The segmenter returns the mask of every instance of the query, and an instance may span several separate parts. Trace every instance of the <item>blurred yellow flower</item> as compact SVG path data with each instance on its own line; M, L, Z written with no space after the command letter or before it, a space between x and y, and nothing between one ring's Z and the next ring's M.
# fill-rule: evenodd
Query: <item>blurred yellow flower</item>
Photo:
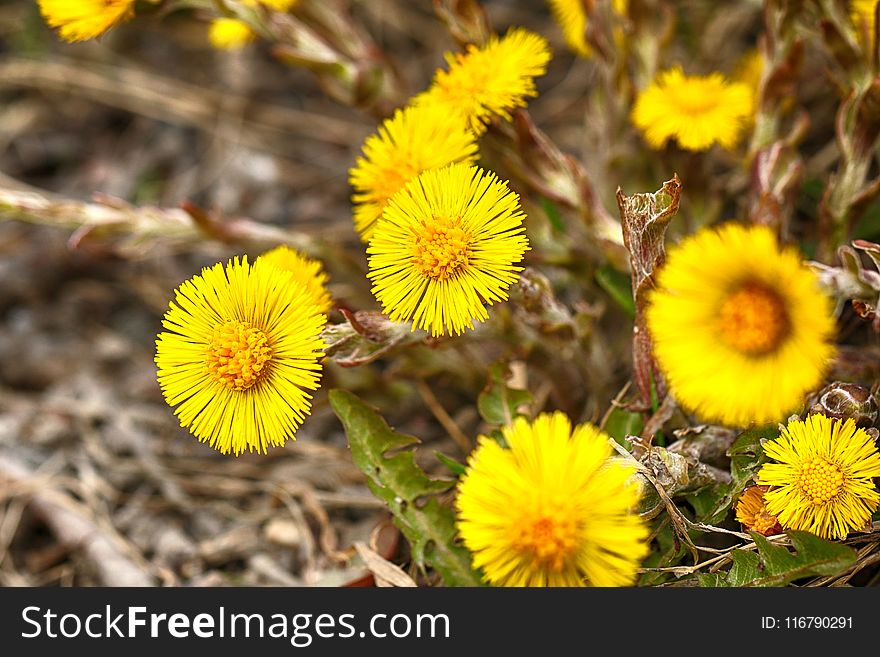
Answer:
M584 58L592 56L592 50L587 42L585 35L588 21L587 8L595 0L548 0L553 17L561 27L565 41L574 53ZM624 15L627 11L628 0L613 0L612 8L617 15Z
M857 29L860 41L869 45L873 43L876 31L876 22L877 0L852 0L850 6L850 17L854 25Z
M554 18L561 27L565 40L574 53L582 57L590 57L592 53L591 49L586 40L585 33L587 25L587 17L585 5L585 0L549 0L550 8Z
M551 51L545 38L522 28L513 28L500 38L493 35L481 49L469 44L466 53L447 53L448 71L438 70L429 89L415 97L413 102L418 105L431 104L443 107L446 111L462 113L475 133L482 134L491 120L497 117L510 121L512 109L526 106L526 98L538 95L533 78L543 75L551 58Z
M258 261L264 261L275 267L292 274L293 280L303 285L310 294L311 299L321 313L327 313L333 306L332 298L326 287L328 277L323 268L323 264L319 261L308 258L293 249L283 245L271 250L259 256Z
M252 29L245 22L238 19L222 17L213 20L210 25L209 30L209 39L212 45L216 48L226 50L235 50L241 48L254 39L256 35Z
M611 456L610 438L589 423L572 428L569 420L562 412L540 414L533 422L521 417L501 431L509 448L502 448L495 439L481 436L458 486L457 507L459 532L465 545L472 554L474 567L482 570L488 583L498 586L622 586L634 584L640 562L648 553L648 527L633 510L642 492L632 478L635 468Z
M684 150L699 151L708 149L716 142L726 149L733 149L739 140L742 130L753 113L754 97L752 89L742 82L729 82L719 72L706 76L686 76L679 66L659 74L653 83L639 93L632 114L632 120L652 148L661 148L673 137Z
M373 292L392 321L413 321L413 328L423 328L433 335L460 334L467 328L473 329L473 321L489 318L484 305L507 299L507 288L518 279L522 267L516 266L528 248L518 196L492 173L485 173L478 167L460 163L424 172L408 184L390 200L368 246L369 266L368 276L373 282Z
M764 58L760 50L756 48L749 51L739 59L736 65L732 76L735 81L745 84L752 92L752 109L748 117L750 120L754 118L754 114L757 108L757 102L760 89L760 84L764 69Z
M705 420L737 426L778 421L801 404L805 395L820 385L834 351L832 341L835 325L831 300L821 291L816 275L806 267L796 249L781 249L769 227L759 226L747 227L731 223L717 229L706 228L671 249L648 302L647 319L656 358L677 400Z
M363 153L349 172L350 183L355 190L353 196L355 226L364 242L368 241L389 199L408 182L424 171L457 162L473 162L477 157L476 136L469 130L463 117L456 112L450 112L441 107L428 105L397 110L393 116L385 120L376 133L365 139Z
M880 496L872 479L880 476L880 455L872 437L851 419L844 421L813 413L804 421L797 419L789 423L778 439L764 443L763 448L766 455L780 463L765 463L757 475L758 482L772 487L765 495L767 510L778 517L780 524L787 529L808 531L823 538L844 539L850 531L863 530L880 504Z
M72 42L90 39L99 36L115 25L133 16L135 0L38 0L41 12L48 25L58 30L62 39Z
M248 6L254 7L260 4L279 12L287 12L298 4L299 0L243 0L243 3Z
M222 453L265 452L269 446L280 446L292 437L310 409L311 390L319 388L323 342L320 336L326 322L307 290L291 275L263 261L250 265L246 257L204 269L202 273L181 284L162 321L166 331L159 334L155 359L158 369L158 381L168 404L176 408L181 425Z

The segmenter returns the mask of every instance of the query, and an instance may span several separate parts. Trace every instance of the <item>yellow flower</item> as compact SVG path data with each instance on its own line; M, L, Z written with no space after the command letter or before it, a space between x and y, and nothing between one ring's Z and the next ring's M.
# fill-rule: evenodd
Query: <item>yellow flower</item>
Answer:
M132 17L134 13L134 0L38 0L39 7L48 25L57 29L64 40L72 42L90 39L99 36L117 24Z
M743 493L736 506L736 519L748 529L766 536L774 535L783 532L777 517L767 511L765 500L765 493L769 490L769 486L750 486Z
M863 529L880 505L880 497L871 478L880 476L880 455L872 437L851 419L844 421L813 413L804 421L798 419L789 423L778 439L763 443L764 453L780 463L766 463L758 473L757 482L773 487L765 495L767 510L778 517L781 525L787 529L808 531L823 538L844 539L849 532Z
M180 285L162 322L167 331L159 334L157 344L158 381L168 404L176 408L181 425L188 428L198 439L225 453L265 452L268 446L282 446L295 432L310 409L310 392L319 386L324 344L319 336L327 319L312 302L309 292L289 274L261 261L249 266L246 258L229 261L225 268L219 263Z
M763 56L760 50L756 48L749 51L739 59L733 73L733 79L746 85L752 91L752 109L748 118L747 123L752 123L757 106L758 97L760 90L760 85L765 65Z
M592 56L592 51L586 39L585 34L588 20L586 7L592 4L593 0L548 0L553 17L561 27L565 41L575 54L586 58ZM628 0L613 0L613 11L619 15L624 15L627 11Z
M255 7L259 4L261 4L276 11L283 12L287 12L298 4L299 0L243 0L244 4L251 7Z
M209 28L209 39L212 45L216 48L226 50L233 50L240 49L256 37L255 32L251 29L247 23L238 19L222 17L212 21Z
M709 148L716 142L726 149L734 148L753 111L754 102L752 90L743 82L729 82L718 72L705 77L685 75L679 66L659 74L653 83L639 93L632 115L633 123L640 129L649 145L654 148L662 148L670 138L675 138L682 149L700 152Z
M541 414L532 422L520 417L502 431L509 450L502 447L493 439L481 436L460 483L456 502L459 532L466 547L472 552L474 567L482 570L488 583L499 586L620 586L633 584L641 561L647 554L648 528L633 510L641 495L640 487L632 481L633 467L611 457L610 438L588 423L573 428L564 413Z
M647 318L657 360L678 402L704 419L734 425L775 422L802 403L804 395L820 385L834 349L831 340L835 326L831 301L821 290L816 277L794 249L781 249L771 229L761 226L747 227L731 223L717 229L704 229L672 249L657 278L656 288L649 298Z
M483 304L507 299L506 289L517 280L521 267L515 266L528 248L518 196L493 174L466 164L454 164L444 168L427 171L409 183L391 199L368 247L369 267L368 277L373 281L373 292L393 321L413 320L413 326L429 330L434 336L452 333L461 334L465 328L473 328L473 320L485 320L489 316Z
M473 162L477 156L476 136L469 130L465 121L457 112L449 112L444 107L430 106L410 107L397 111L379 127L378 132L365 139L362 155L349 173L350 183L355 191L353 195L355 225L363 241L369 241L376 223L381 217L388 200L408 182L424 171L442 167L455 162Z
M272 266L291 273L293 280L303 285L309 293L312 301L321 313L327 313L333 306L332 297L326 288L327 276L320 261L307 258L298 252L286 246L281 245L259 256L258 261L265 261Z
M585 34L587 23L587 17L584 0L549 0L550 7L554 18L560 25L566 42L574 53L582 57L590 57L592 53L591 49L585 38Z
M857 30L859 40L869 46L873 44L876 27L876 14L877 0L852 0L850 4L850 16L853 23Z
M522 28L514 28L503 37L492 36L482 49L470 44L466 53L447 53L446 58L450 71L438 70L430 88L416 97L413 102L418 105L427 104L439 105L449 112L461 112L477 135L486 130L486 124L496 117L511 120L511 110L526 106L526 98L538 95L533 78L544 74L552 53L545 38Z

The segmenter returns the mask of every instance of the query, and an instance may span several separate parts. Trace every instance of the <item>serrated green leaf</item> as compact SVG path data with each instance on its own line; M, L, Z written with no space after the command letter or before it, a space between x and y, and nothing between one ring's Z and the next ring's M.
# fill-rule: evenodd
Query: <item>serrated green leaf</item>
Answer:
M456 481L431 479L415 464L413 447L420 442L417 438L395 432L378 413L350 392L336 389L329 392L330 404L344 426L354 462L367 475L367 483L372 493L386 504L393 515L395 523L411 544L413 560L421 567L431 566L440 574L446 584L452 586L482 586L480 576L472 569L468 551L455 543L456 533L454 512L449 507L441 504L436 495L451 488Z
M502 426L510 424L519 414L518 408L531 402L533 398L528 391L510 388L506 383L509 377L509 372L506 362L497 362L490 367L490 378L485 388L478 397L477 404L480 414L487 423Z
M466 473L466 467L465 465L438 451L433 452L438 459L438 460L450 470L456 477L460 477Z
M827 540L806 532L791 531L787 533L791 540L794 552L783 546L773 545L763 536L754 532L750 533L757 547L757 552L735 549L731 552L732 566L727 573L715 573L713 577L702 575L698 578L702 586L741 587L761 587L784 586L798 579L811 576L828 576L837 574L857 563L857 553L847 546Z

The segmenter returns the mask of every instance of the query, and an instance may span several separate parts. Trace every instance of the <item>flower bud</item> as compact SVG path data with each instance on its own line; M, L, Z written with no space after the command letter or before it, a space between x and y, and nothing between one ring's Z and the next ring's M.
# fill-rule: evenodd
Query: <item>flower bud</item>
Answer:
M851 417L859 427L865 428L873 426L877 422L878 412L877 403L872 393L865 387L850 383L835 382L821 390L808 404L807 415L819 413L831 418L844 420Z

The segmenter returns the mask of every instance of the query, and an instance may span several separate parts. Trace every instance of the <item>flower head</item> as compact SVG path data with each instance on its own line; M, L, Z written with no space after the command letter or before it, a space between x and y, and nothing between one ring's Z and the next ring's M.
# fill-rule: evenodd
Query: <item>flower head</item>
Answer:
M876 29L876 22L877 0L852 0L850 4L850 17L857 30L860 40L870 46L873 42Z
M765 495L766 510L778 517L780 524L787 529L808 531L823 538L844 539L849 532L863 529L880 505L880 496L871 478L880 476L880 454L871 436L851 419L844 421L813 413L804 421L796 419L783 429L778 439L764 443L763 448L766 455L779 462L764 464L758 474L758 483L773 487Z
M585 34L587 25L587 15L584 0L549 0L550 8L554 18L560 25L566 42L574 53L582 57L591 57L592 51L586 40Z
M247 23L238 19L225 17L221 17L213 20L210 25L208 34L210 42L215 48L223 50L235 50L240 49L255 38L256 34Z
M428 329L434 336L452 333L459 334L466 328L473 328L473 321L489 318L484 305L507 299L507 287L517 280L521 267L516 266L528 248L518 196L493 174L466 164L455 164L444 168L424 172L391 199L368 247L369 267L368 277L373 281L373 292L393 321L413 320L414 327Z
M653 83L639 93L632 115L633 122L642 132L649 145L654 148L662 148L670 138L675 138L682 149L700 152L709 148L716 142L726 149L734 149L754 107L753 91L745 83L727 81L719 72L706 76L686 76L679 66L659 74Z
M259 261L250 266L246 257L204 269L202 273L181 284L163 320L164 331L157 338L158 381L168 404L176 408L182 426L187 427L198 439L223 452L265 451L268 446L283 445L302 422L310 407L310 391L318 388L324 346L320 334L326 321L306 290L291 274Z
M587 5L593 0L548 0L553 17L561 27L565 41L574 53L584 58L592 56L592 50L586 40L586 30L588 22ZM620 15L625 14L627 10L628 0L613 0L613 11Z
M276 11L283 12L287 12L298 4L299 0L243 0L246 5L253 7L259 4L261 4Z
M460 113L448 111L442 107L427 105L399 110L379 127L378 133L367 138L363 147L363 154L350 171L350 182L355 191L352 199L355 205L354 216L355 225L363 240L368 242L389 199L407 183L424 171L442 167L455 162L473 162L477 156L476 136L468 128Z
M502 447L493 439L481 436L457 490L458 531L473 556L474 567L481 569L490 584L502 586L616 586L633 584L640 562L647 553L648 528L633 510L641 495L640 487L632 482L633 467L613 458L608 436L588 423L573 428L564 413L541 414L532 422L520 417L502 431L509 450Z
M736 519L749 530L768 536L781 533L782 529L776 516L767 511L764 494L769 490L769 486L750 486L743 493L736 506Z
M806 267L795 249L781 249L771 229L761 226L746 227L731 223L717 229L704 229L671 250L650 297L647 318L657 360L678 402L705 419L735 426L776 421L802 403L805 395L820 385L833 352L832 337L835 325L831 301L821 290L816 276Z
M458 112L464 116L475 133L482 134L488 122L497 117L510 121L512 110L526 105L526 98L538 95L533 78L544 74L551 55L549 45L543 37L521 28L513 28L503 37L492 36L482 49L470 44L466 53L446 54L449 71L438 70L430 88L416 97L413 102L418 105L437 105L449 112Z
M58 29L61 38L71 42L91 39L99 36L117 24L133 16L135 0L38 0L41 12L49 26Z
M752 110L749 114L746 120L746 125L753 124L759 98L761 83L765 68L764 56L759 48L754 48L745 53L737 62L733 72L732 77L735 81L745 84L752 92Z
M308 258L293 249L282 245L260 255L257 261L264 261L277 268L290 273L294 281L303 285L309 293L311 300L321 313L327 313L333 306L332 297L326 288L327 276L320 261Z

